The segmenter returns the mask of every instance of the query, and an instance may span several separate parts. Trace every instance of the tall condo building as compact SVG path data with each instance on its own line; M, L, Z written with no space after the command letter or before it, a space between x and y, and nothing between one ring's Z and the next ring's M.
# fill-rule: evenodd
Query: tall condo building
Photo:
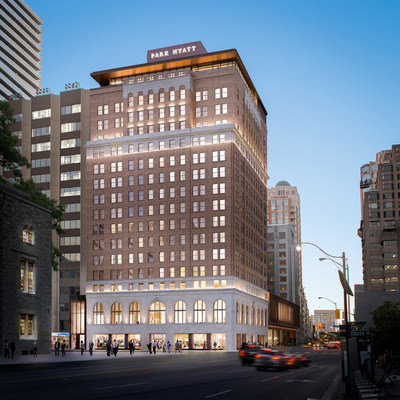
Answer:
M90 91L91 122L90 139L86 146L87 166L87 282L86 290L87 312L87 338L101 348L108 339L126 347L129 340L143 348L150 341L178 343L189 349L217 346L222 349L236 349L245 341L265 343L267 336L268 306L266 261L267 143L266 111L237 51L229 50L208 53L200 42L148 51L147 63L91 73L101 87Z
M40 90L41 68L40 64L41 60L41 47L42 21L23 0L0 0L0 7L0 99L10 99L23 98L27 99L35 95L36 91Z
M280 181L273 187L268 189L268 271L269 292L270 291L299 305L300 307L300 322L299 331L297 336L299 344L306 337L311 336L310 321L308 306L302 282L302 261L301 252L295 251L297 245L301 243L301 226L300 197L296 186L291 186L287 181ZM285 232L289 223L293 229L293 233ZM288 297L288 293L294 293L294 295ZM294 240L290 236L294 234Z
M59 238L53 235L53 243L60 248L63 255L60 259L59 270L52 273L52 332L56 334L60 333L63 339L68 339L68 334L72 335L70 345L74 348L84 334L85 325L81 318L75 318L76 314L80 317L85 306L80 287L85 288L86 269L85 255L86 244L85 223L81 226L81 220L85 221L85 151L83 145L89 138L89 91L81 89L74 89L62 92L58 95L48 94L34 97L30 100L20 99L12 102L16 112L14 116L16 122L11 128L12 132L20 138L19 147L22 154L29 160L32 167L23 171L24 179L31 178L46 195L67 206L63 219L62 226L66 233ZM10 178L12 172L4 171L3 176Z
M363 165L360 172L361 178L360 182L361 200L361 223L359 234L362 240L363 266L363 272L364 290L369 291L400 291L400 285L399 261L400 247L400 145L393 145L390 150L385 150L377 154L376 161Z

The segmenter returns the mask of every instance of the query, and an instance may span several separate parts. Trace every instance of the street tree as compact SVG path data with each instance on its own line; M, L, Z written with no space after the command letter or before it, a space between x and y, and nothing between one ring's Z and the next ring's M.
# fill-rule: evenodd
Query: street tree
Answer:
M383 354L387 348L397 354L400 350L400 303L397 303L386 301L374 311L371 313L375 328L373 334L373 344L374 352L376 355Z

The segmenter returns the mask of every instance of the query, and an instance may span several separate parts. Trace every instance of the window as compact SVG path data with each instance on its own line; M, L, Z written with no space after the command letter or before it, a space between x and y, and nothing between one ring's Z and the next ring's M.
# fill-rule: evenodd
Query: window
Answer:
M174 312L175 323L178 324L182 324L186 323L186 306L184 302L180 300L175 303Z
M199 300L195 302L194 307L194 323L204 323L206 322L205 317L206 311L205 302L201 300Z
M213 310L213 322L216 323L226 323L226 305L224 301L222 300L218 300L214 303Z
M129 307L129 323L132 324L139 324L140 322L140 307L139 303L135 302L132 302Z
M35 293L35 287L34 282L35 284L35 279L34 262L32 261L25 260L21 260L20 265L20 288L21 292L33 294Z
M104 324L104 307L102 303L96 303L93 308L93 323L97 325L98 324Z
M110 323L115 324L122 324L122 307L120 303L116 302L112 304L111 312L112 322Z
M36 332L35 331L35 316L30 314L20 314L20 338L23 339L34 338Z
M153 303L152 303L149 308L149 324L165 324L166 322L166 309L164 304L158 301L157 301Z
M33 245L35 244L35 237L34 232L32 228L28 229L29 228L24 228L22 234L22 240L25 244L26 243Z

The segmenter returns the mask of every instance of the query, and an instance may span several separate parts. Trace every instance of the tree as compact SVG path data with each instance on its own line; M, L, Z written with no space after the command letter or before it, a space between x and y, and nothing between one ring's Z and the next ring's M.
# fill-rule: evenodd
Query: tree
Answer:
M0 101L0 166L4 167L12 171L15 179L13 185L18 189L31 195L31 201L51 211L52 215L52 227L58 235L65 233L61 226L62 217L66 207L64 204L60 204L55 200L50 198L42 192L35 184L32 179L26 180L23 179L21 169L23 166L30 168L29 162L15 147L18 143L18 137L13 135L10 130L10 125L16 122L13 116L15 111L11 103L4 101ZM52 269L57 271L58 265L57 259L62 255L59 249L53 245L52 250Z
M383 354L386 349L388 349L396 353L398 353L400 349L400 303L395 303L387 301L371 313L375 327L373 334L373 347L375 355Z
M25 166L28 167L30 166L28 161L18 150L15 146L17 145L19 138L12 134L9 126L16 122L13 116L15 111L11 103L7 101L1 100L0 103L0 166L11 170L16 178L22 179L21 167Z

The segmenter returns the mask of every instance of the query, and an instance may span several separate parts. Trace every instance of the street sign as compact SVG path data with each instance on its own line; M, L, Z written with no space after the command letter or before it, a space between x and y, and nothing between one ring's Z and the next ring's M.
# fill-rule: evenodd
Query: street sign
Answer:
M370 337L371 335L371 331L350 331L349 334L350 337Z

